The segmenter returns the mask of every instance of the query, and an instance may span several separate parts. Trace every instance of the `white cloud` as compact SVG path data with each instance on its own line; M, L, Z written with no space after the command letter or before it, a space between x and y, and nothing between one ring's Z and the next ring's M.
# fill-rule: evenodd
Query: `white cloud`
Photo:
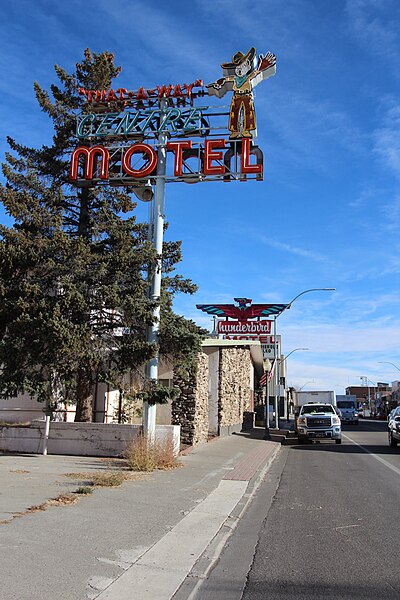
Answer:
M397 177L400 177L400 129L399 124L397 124L391 128L387 127L378 129L373 133L374 143L374 152L378 155L385 165L387 167L391 169Z
M317 325L285 326L281 324L280 329L284 334L285 348L300 347L308 347L312 352L331 353L340 353L346 356L350 353L373 354L380 352L397 353L399 348L400 330L400 325L374 325L361 327L353 327L342 324L336 325L321 324Z
M397 66L399 50L398 21L395 16L399 14L397 0L389 0L385 2L378 0L348 0L346 4L346 10L348 18L348 23L350 31L355 35L360 42L368 48L371 64L374 65L376 55L382 58L393 61L392 64Z
M259 120L266 123L264 130L274 132L268 139L270 169L276 170L282 168L286 171L289 164L291 171L294 166L312 170L336 178L337 170L336 165L350 155L365 155L367 151L367 137L352 120L351 116L330 98L325 98L319 90L312 95L293 90L283 89L278 82L274 81L265 97L265 102L257 101Z
M316 261L320 262L324 262L328 260L328 258L318 253L316 253L300 247L294 246L285 242L282 242L272 238L273 237L259 236L260 241L264 244L285 252L289 253Z
M360 376L367 376L374 384L378 381L384 381L390 383L397 379L394 373L389 374L383 369L378 368L385 365L379 365L370 361L370 365L366 362L359 367L351 365L347 365L345 361L339 362L335 365L324 365L317 362L313 362L307 363L293 360L288 367L287 376L287 381L289 386L293 386L298 389L303 388L304 391L309 390L333 390L338 394L344 394L347 386L358 386L362 384L360 380Z

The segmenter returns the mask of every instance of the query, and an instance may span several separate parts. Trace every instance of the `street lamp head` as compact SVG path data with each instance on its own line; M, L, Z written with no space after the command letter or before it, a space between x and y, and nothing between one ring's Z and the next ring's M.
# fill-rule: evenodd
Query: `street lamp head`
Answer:
M278 362L282 362L282 363L287 360L288 357L293 353L297 351L306 351L310 349L308 348L296 348L290 352L282 359Z
M333 287L324 287L322 288L312 288L305 290L300 293L294 298L289 303L286 307L286 310L291 308L291 306L296 299L305 294L310 292L317 291L334 291L337 289Z

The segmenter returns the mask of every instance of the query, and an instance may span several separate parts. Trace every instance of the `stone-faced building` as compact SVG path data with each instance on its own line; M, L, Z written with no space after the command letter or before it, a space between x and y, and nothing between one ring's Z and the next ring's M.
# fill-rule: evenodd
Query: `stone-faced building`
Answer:
M193 380L187 383L175 379L173 384L180 388L180 395L172 404L172 424L181 426L181 439L183 443L194 445L206 442L210 437L232 433L242 429L244 411L253 411L255 382L263 373L263 358L259 341L243 341L215 339L206 339L202 345L202 351L199 355L197 372Z

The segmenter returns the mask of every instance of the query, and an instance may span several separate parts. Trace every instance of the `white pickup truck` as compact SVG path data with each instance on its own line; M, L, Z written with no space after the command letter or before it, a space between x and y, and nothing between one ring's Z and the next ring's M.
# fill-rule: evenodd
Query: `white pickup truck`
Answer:
M335 440L335 444L341 444L341 423L340 418L336 411L335 407L331 404L319 403L308 403L301 407L297 420L296 426L299 444L305 443L309 440L317 440L326 439Z

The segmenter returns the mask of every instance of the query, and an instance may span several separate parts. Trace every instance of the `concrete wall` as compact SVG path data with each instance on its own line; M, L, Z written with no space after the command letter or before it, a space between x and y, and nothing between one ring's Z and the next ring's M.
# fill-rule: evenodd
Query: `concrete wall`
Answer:
M121 456L127 447L137 436L141 430L140 425L86 423L73 423L51 422L48 443L48 454L56 454L86 456ZM42 453L43 448L45 421L35 421L28 427L0 427L0 451L24 453ZM173 438L176 455L180 448L180 426L165 426L159 425L156 430L156 438L161 441L169 437Z

